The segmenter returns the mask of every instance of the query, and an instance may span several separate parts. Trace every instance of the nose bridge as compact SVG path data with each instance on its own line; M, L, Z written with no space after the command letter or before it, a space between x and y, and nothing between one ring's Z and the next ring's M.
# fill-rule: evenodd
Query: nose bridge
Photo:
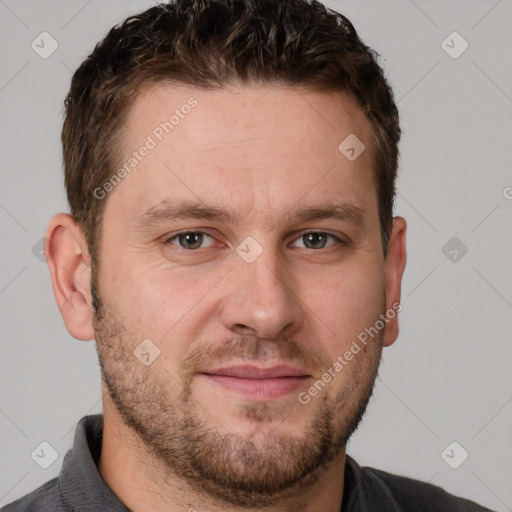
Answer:
M223 322L228 329L241 333L250 333L262 338L271 339L280 335L289 335L303 324L303 312L288 271L286 265L276 247L269 243L256 245L256 240L246 240L237 247L238 256L236 260L235 269L231 276L232 282L229 296L225 297L223 308Z

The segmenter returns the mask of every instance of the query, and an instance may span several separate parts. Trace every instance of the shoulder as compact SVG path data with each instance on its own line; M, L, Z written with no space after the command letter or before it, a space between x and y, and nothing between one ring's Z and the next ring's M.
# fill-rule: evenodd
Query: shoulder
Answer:
M66 510L62 502L58 486L58 476L42 485L38 488L15 501L8 504L1 508L0 512L65 512Z
M361 469L361 481L363 488L380 489L396 502L399 510L410 512L439 512L443 511L458 512L493 512L472 501L450 494L440 487L434 485L409 478L392 474L373 468L366 467Z

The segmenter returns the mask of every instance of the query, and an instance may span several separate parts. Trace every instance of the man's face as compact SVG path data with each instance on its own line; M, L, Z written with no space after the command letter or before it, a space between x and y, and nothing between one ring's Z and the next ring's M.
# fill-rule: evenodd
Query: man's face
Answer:
M369 123L347 94L297 91L291 88L226 89L209 91L160 85L141 93L129 112L120 166L150 138L157 144L106 197L96 290L102 305L95 320L97 346L106 386L124 422L139 435L152 459L149 467L183 476L198 489L237 505L262 506L300 486L310 485L342 450L366 406L377 372L383 340L382 331L358 345L362 349L335 371L333 364L348 351L361 332L374 325L387 308L385 266L381 244L376 187L373 178ZM351 133L366 145L366 150L352 162L337 147ZM154 130L192 97L198 102L168 133ZM229 215L171 216L177 207L198 214L200 209L224 210ZM332 379L317 385L329 368ZM138 359L152 360L159 349L160 355L148 366ZM337 215L324 214L337 207Z

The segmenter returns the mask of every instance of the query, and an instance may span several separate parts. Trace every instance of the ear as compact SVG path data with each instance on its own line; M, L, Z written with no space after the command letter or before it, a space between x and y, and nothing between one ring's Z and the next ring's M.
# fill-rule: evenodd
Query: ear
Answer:
M79 226L70 215L59 213L52 218L47 228L45 240L45 257L50 271L53 290L59 309L67 329L72 336L80 340L94 340L93 316L91 302L90 284L91 278L89 253L81 230Z
M386 310L387 311L395 311L395 314L386 325L384 332L383 346L389 346L395 341L398 336L399 331L398 320L398 308L400 304L401 292L401 282L406 263L406 221L401 217L395 217L393 220L393 226L389 241L388 250L385 263Z

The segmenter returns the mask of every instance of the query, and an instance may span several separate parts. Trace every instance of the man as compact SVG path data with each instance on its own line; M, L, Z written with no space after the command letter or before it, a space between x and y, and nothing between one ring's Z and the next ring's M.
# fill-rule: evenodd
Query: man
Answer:
M303 0L186 0L154 7L114 28L73 75L62 135L66 185L72 215L57 214L49 224L45 250L57 302L70 335L81 340L95 339L102 373L104 414L81 418L72 449L66 456L60 476L2 510L6 511L225 511L248 510L328 512L343 511L483 511L482 507L430 485L359 466L344 450L363 415L374 385L382 350L397 339L401 280L405 264L405 219L392 216L400 132L396 105L373 52L361 42L349 20L317 3Z

